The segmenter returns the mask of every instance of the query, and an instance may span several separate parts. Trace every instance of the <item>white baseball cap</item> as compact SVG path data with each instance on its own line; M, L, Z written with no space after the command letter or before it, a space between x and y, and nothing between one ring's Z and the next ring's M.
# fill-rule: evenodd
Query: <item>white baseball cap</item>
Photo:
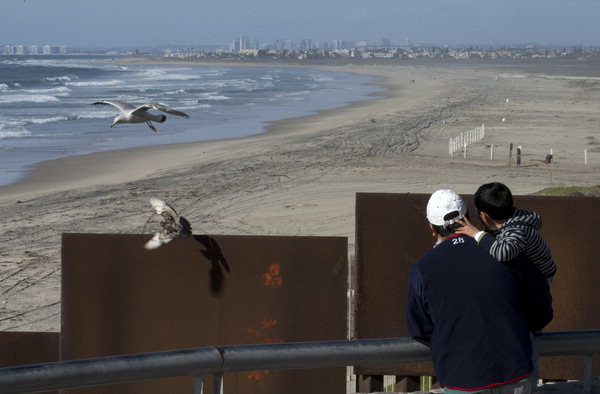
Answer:
M433 193L430 198L427 205L427 218L430 223L434 225L441 226L453 221L453 220L466 214L467 208L465 203L461 197L455 192L449 189L442 189ZM456 212L455 214L449 216L448 214Z

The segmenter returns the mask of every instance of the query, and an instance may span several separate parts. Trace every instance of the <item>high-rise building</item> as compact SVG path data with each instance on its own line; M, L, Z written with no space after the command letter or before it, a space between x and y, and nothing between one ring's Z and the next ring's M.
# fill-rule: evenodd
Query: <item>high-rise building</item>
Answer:
M309 50L313 48L313 44L311 39L302 39L300 43L300 45L299 49L304 51Z
M235 38L232 45L232 50L235 52L239 52L243 50L250 49L249 40L247 36L241 36Z

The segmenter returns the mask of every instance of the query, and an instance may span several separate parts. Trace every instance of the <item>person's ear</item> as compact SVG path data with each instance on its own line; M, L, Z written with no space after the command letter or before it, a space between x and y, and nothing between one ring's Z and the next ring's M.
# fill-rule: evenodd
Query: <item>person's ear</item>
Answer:
M482 222L487 228L491 228L492 227L493 221L489 215L487 213L483 212L479 212L479 216Z
M437 233L434 228L432 224L431 223L427 223L429 224L430 231L431 229L432 235L433 237L437 237Z

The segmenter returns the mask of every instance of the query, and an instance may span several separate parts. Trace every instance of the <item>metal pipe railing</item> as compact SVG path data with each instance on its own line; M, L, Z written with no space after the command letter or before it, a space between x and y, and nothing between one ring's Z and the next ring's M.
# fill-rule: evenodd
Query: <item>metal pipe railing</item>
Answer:
M223 373L262 370L281 370L380 364L422 362L430 360L429 348L410 338L373 339L267 344L199 348L86 359L4 368L0 368L0 393L29 393L83 387L99 386L144 380L186 376L194 376L194 394L202 393L202 374L212 374L216 376L215 393L223 393L222 379ZM585 377L584 390L591 393L592 355L600 353L600 330L546 332L534 339L539 356L574 355L586 355Z

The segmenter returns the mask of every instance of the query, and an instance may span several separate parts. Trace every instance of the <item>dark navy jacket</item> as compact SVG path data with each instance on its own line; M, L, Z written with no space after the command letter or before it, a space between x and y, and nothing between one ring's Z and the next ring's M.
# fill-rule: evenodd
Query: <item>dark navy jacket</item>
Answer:
M410 335L431 347L433 364L439 381L444 387L462 390L478 390L519 380L533 373L531 331L539 331L552 320L551 298L547 282L528 260L510 265L500 263L479 247L473 238L458 235L446 240L424 254L414 266L410 275L407 298L406 315Z

